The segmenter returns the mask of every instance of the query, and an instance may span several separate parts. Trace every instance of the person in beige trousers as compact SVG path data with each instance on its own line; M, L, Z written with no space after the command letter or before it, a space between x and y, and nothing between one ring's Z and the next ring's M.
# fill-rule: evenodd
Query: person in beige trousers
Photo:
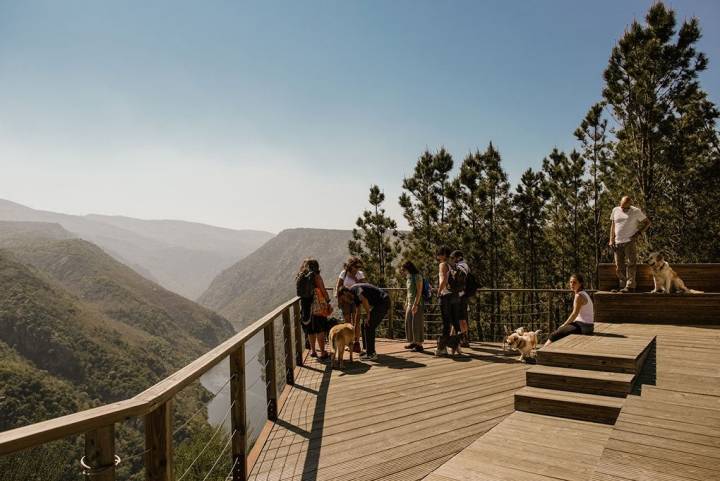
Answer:
M613 292L634 292L636 287L637 255L637 238L650 227L650 221L640 208L633 206L631 196L623 196L619 205L612 210L611 217L610 237L609 244L613 250L617 276L619 280L619 289L613 289Z

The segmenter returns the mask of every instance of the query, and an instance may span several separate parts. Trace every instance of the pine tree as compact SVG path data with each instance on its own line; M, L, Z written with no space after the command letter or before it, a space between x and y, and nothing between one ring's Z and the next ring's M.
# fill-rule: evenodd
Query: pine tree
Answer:
M376 184L370 187L369 197L370 209L364 211L356 221L357 228L353 228L353 239L348 242L350 254L359 256L363 261L365 272L369 280L381 286L390 286L393 282L393 265L398 252L397 238L398 234L396 222L385 214L385 209L381 207L385 199L385 195Z
M654 222L651 244L668 252L675 259L686 258L695 242L688 242L686 235L696 232L718 235L708 217L699 211L709 194L717 198L716 189L711 188L720 178L717 167L718 139L715 125L719 112L699 86L698 74L707 68L707 57L694 48L701 35L698 19L688 19L676 30L675 13L659 1L649 8L644 26L634 21L613 49L608 66L604 73L605 85L603 96L611 110L616 125L615 174L628 194L633 196Z
M589 225L589 236L592 243L593 263L594 267L591 281L589 285L593 287L597 285L598 265L603 259L602 253L607 243L605 234L609 228L609 222L602 222L608 217L602 212L609 212L610 204L604 179L609 178L609 164L612 158L612 146L607 136L607 119L602 116L604 106L601 102L592 106L575 132L575 136L580 142L582 146L582 155L589 163L589 178L586 188L591 207L591 217Z
M434 155L427 150L421 155L416 164L413 175L404 179L403 184L404 191L399 198L399 203L411 230L403 239L404 257L413 260L421 271L427 273L434 270L434 251L439 244L448 243L449 227L444 221L448 214L450 206L448 195L451 188L449 180L449 173L452 169L453 163L452 156L442 147L438 152Z

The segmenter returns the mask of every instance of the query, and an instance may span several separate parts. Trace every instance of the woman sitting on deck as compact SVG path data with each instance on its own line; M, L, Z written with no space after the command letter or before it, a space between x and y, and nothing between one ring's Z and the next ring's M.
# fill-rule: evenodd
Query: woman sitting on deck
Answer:
M570 287L575 294L572 312L567 319L558 329L551 333L544 347L571 334L592 334L594 330L594 316L593 303L589 295L584 289L584 277L580 274L575 273L571 276L569 281Z

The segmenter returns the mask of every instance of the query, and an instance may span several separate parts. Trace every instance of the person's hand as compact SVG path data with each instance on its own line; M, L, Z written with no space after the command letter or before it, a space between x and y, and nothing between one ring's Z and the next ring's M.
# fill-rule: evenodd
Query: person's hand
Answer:
M418 306L417 305L413 305L412 308L412 314L415 315L416 315L418 310Z
M613 240L609 240L608 244L610 247L614 247L614 242Z

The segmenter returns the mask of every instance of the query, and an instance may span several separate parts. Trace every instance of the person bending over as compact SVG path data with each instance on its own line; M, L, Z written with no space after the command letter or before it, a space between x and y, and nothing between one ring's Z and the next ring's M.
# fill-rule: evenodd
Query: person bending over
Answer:
M584 289L584 277L580 274L573 274L569 281L570 287L574 293L574 297L573 310L566 321L556 330L551 334L544 346L545 347L558 340L571 334L592 334L594 330L594 317L593 302L589 295Z
M343 286L339 289L338 296L339 301L354 304L355 325L359 324L360 320L360 311L359 307L362 306L367 317L362 323L363 337L367 347L366 352L361 356L361 360L376 360L377 356L375 346L375 341L376 329L388 312L390 305L389 295L381 289L373 285L366 283L358 283L349 288Z

